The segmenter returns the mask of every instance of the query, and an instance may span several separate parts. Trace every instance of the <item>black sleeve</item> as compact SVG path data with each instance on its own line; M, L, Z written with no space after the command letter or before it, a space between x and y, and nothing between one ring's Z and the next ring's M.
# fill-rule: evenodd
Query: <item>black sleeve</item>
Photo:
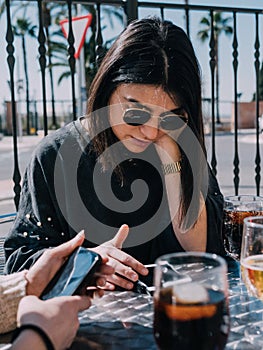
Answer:
M207 221L207 244L206 251L208 252L215 253L220 255L225 256L225 251L223 245L222 232L223 210L223 205L224 201L222 193L220 191L217 181L210 168L209 169L209 182L208 191L206 199Z
M53 147L47 146L44 142L34 155L26 170L23 183L19 207L16 219L6 239L4 244L6 259L5 273L10 273L27 269L38 259L45 249L58 245L70 239L67 224L60 211L56 201L53 185L54 163L56 158L57 150Z

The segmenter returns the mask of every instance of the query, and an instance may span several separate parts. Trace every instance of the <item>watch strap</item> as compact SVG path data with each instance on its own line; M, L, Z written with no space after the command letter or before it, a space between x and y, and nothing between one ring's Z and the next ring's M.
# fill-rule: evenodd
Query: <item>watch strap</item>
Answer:
M162 165L163 174L166 175L175 173L179 173L181 170L182 164L181 166L181 161L178 161L174 162L163 164Z

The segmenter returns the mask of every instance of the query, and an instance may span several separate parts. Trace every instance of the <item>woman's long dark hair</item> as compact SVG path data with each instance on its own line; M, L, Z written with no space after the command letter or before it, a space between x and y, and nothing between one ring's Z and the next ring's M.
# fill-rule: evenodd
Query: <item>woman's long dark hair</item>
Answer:
M167 21L162 21L157 18L147 18L132 22L120 35L107 53L102 62L90 88L87 113L93 118L90 124L91 135L96 135L93 139L93 146L98 155L102 154L116 139L110 127L107 117L93 113L107 106L112 94L118 85L125 83L137 83L161 86L175 101L179 102L188 115L189 120L188 125L198 140L202 151L206 157L204 141L203 124L201 105L201 83L199 65L189 38L181 28ZM192 199L197 201L197 211L199 208L200 190L197 198L193 198L193 176L190 164L182 149L181 150L183 159L181 177L182 188L181 199L181 222L185 215ZM201 170L195 177L200 177L198 181L201 191ZM200 150L191 150L197 152L196 157L201 159ZM121 174L121 170L117 167L117 173Z

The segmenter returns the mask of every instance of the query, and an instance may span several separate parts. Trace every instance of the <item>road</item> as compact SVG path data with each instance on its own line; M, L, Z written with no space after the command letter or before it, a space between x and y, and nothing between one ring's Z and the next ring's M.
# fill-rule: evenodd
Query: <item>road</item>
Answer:
M244 130L239 132L238 139L239 166L240 170L239 175L240 177L239 194L256 194L255 173L256 142L256 137L255 130L251 129L252 130ZM216 140L215 145L217 157L217 176L220 187L224 195L229 195L234 194L234 184L233 180L234 176L233 170L234 168L233 164L234 156L234 135L230 133L218 133L216 136ZM211 137L206 135L206 142L208 153L208 160L211 161ZM260 153L262 158L261 162L263 162L263 134L260 134ZM263 176L262 176L260 192L263 196Z

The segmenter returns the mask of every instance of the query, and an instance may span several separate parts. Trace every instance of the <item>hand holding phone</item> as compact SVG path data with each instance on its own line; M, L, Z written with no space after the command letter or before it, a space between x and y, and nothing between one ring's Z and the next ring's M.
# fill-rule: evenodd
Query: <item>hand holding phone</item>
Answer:
M102 260L100 255L83 247L78 247L69 257L68 259L51 281L45 289L40 298L44 300L59 296L82 295L86 295L86 288L94 283L95 284L94 274L99 268L101 264Z

